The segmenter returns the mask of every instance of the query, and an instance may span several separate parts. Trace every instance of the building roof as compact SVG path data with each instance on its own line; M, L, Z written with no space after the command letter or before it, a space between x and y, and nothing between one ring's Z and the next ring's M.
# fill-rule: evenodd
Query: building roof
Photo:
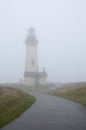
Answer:
M24 77L39 77L37 78L42 77L47 77L47 73L45 72L26 72L25 70Z

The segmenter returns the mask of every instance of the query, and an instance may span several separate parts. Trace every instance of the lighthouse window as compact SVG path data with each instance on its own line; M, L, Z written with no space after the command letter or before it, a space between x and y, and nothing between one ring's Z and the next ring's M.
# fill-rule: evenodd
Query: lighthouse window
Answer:
M32 66L34 66L34 60L33 58L31 64L32 62Z

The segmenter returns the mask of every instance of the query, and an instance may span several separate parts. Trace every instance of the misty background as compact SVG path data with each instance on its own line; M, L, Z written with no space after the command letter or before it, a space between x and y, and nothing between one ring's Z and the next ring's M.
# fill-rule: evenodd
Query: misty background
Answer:
M38 51L39 67L41 72L43 67L45 67L48 74L48 81L61 82L71 82L86 81L86 0L0 0L0 81L1 83L6 82L18 82L20 78L23 78L23 76L25 68L25 63L26 47L25 42L24 44L27 34L27 29L31 27L32 26L36 29L36 33L38 41L39 41L38 47Z

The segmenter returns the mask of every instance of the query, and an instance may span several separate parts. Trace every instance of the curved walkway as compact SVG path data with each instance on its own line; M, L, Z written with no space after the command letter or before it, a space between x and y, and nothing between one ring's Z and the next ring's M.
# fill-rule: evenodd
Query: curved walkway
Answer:
M21 116L5 126L0 130L86 130L86 108L83 106L77 103L70 101L66 99L61 98L48 95L39 93L31 92L29 93L33 95L37 98L37 99L36 103L29 109L24 112Z

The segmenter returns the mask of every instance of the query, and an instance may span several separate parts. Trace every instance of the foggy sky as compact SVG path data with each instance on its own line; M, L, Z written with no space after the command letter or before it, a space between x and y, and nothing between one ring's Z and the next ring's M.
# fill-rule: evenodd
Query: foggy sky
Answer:
M38 50L39 66L41 72L43 67L45 67L48 74L48 81L67 82L86 81L86 0L0 0L0 82L15 82L19 80L21 78L23 78L23 74L25 69L25 58L26 52L25 39L27 35L27 29L32 26L36 29L36 32L37 38L39 42L38 46Z

